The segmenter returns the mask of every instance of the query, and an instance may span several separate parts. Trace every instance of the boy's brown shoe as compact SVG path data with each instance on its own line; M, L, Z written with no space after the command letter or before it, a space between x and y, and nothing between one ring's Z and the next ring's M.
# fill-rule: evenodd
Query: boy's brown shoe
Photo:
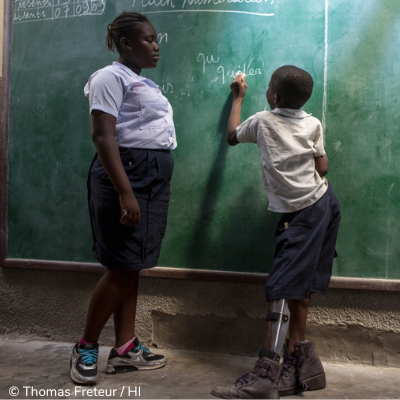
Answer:
M241 377L230 387L217 387L210 393L217 397L225 399L279 399L278 386L278 379L279 379L282 367L279 363L266 357L260 357L251 373L247 373Z
M305 391L312 391L326 388L326 380L323 367L316 350L315 343L311 340L307 341L297 342L294 348L294 357L289 357L286 347L285 348L282 365L282 370L278 385L279 392L280 396L285 396Z
M297 358L289 356L287 352L286 346L285 345L282 365L282 369L280 378L278 382L278 388L280 396L285 396L300 392L302 391L299 382L297 371Z

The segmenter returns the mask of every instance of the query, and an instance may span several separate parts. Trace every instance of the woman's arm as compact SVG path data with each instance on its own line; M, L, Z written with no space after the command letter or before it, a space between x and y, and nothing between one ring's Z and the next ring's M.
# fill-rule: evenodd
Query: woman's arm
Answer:
M119 194L121 210L121 217L120 221L123 225L134 226L138 224L140 220L140 210L139 205L133 192L127 175L122 164L119 151L118 146L115 140L114 135L116 124L116 117L98 110L93 110L91 114L91 135L99 158L108 176Z

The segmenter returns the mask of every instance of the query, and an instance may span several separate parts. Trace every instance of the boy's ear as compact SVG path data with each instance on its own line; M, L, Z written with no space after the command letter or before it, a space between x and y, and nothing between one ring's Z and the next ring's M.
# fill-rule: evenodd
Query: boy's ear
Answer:
M274 97L274 104L277 105L278 105L279 101L280 103L280 98L275 92Z

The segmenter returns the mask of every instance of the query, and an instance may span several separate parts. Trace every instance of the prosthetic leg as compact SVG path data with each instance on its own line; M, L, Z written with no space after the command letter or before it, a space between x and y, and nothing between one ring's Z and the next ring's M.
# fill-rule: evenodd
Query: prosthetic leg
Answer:
M288 328L289 318L289 310L286 299L270 301L269 311L267 317L267 321L271 321L271 340L268 348L264 348L260 351L258 359L252 371L242 376L230 387L217 387L210 394L220 398L231 399L235 398L250 399L279 399L279 395L278 382L281 376L282 366L279 362L285 341Z
M267 316L267 321L271 321L271 338L269 348L261 350L257 361L252 371L242 376L230 387L217 387L210 393L217 397L227 399L252 399L279 399L279 395L278 382L281 376L282 366L279 361L285 341L288 328L289 318L289 310L286 299L270 301L270 310Z
M270 342L269 349L262 349L262 355L267 357L275 361L279 361L283 350L289 325L290 311L289 312L288 301L285 299L278 300L272 300L270 303L270 311L268 312L266 320L271 322Z

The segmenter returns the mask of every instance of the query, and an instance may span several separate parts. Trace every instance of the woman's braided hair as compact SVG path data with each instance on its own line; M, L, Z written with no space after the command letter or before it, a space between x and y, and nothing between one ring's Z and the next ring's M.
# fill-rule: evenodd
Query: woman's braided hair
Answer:
M109 50L115 52L115 48L120 54L121 52L120 39L123 37L128 37L138 32L142 23L149 22L146 16L139 13L129 12L124 12L117 16L112 23L107 26L107 30L106 45Z

